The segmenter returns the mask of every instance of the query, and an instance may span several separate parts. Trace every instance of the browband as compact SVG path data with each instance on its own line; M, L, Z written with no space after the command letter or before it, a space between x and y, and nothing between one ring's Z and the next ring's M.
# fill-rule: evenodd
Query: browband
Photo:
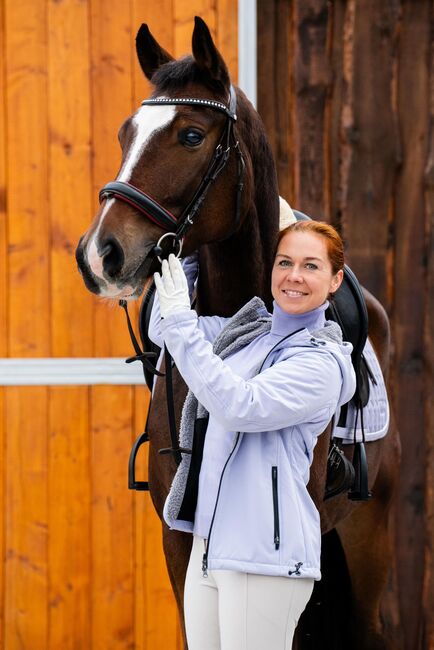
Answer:
M236 102L235 92L233 87L231 84L230 91L230 103L229 108L223 103L216 100L195 98L180 98L158 97L149 99L142 101L141 105L188 105L206 107L222 112L234 122L238 119L235 112Z

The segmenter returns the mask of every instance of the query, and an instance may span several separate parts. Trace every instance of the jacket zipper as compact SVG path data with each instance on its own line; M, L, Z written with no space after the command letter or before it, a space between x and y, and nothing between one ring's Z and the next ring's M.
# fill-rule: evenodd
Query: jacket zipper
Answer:
M222 484L222 480L227 466L237 447L239 440L240 432L238 432L234 446L224 465L220 478L216 500L207 539L205 552L202 559L202 573L204 578L208 577L208 558L210 539L215 517ZM293 336L306 328L300 328L295 331L285 336L277 342L267 354L262 363L258 371L258 373L262 371L266 361L272 352L285 340ZM277 478L277 471L276 476Z
M218 490L213 513L206 543L205 553L203 554L202 563L202 573L204 578L208 578L208 556L211 533L213 526L215 518L217 506L220 494L223 476L225 472L227 466L237 447L240 436L240 432L238 432L233 448L226 461L221 474L219 483Z
M280 526L279 519L278 496L278 470L277 466L272 466L272 479L273 501L274 523L274 539L275 549L278 550L280 546Z

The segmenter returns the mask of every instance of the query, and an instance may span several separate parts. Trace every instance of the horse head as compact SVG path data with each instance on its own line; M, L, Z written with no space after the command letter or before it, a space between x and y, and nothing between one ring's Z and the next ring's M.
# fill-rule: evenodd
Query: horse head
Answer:
M142 70L154 87L152 95L122 124L118 135L122 151L122 161L116 180L106 185L100 193L101 205L90 227L80 240L76 253L77 262L87 288L102 297L132 299L140 295L147 281L158 268L160 258L172 252L185 255L202 247L205 264L207 259L224 290L224 275L225 255L233 255L235 239L244 237L246 254L259 256L250 266L241 264L239 281L251 287L255 264L263 264L264 255L257 248L271 243L277 231L278 199L274 168L270 153L267 159L268 169L256 169L266 141L259 117L242 92L232 87L227 67L202 19L196 17L192 40L192 55L175 61L155 40L146 25L141 26L136 39L137 54ZM270 228L260 227L258 215L268 209ZM240 302L256 291L246 286ZM261 179L258 186L254 173Z

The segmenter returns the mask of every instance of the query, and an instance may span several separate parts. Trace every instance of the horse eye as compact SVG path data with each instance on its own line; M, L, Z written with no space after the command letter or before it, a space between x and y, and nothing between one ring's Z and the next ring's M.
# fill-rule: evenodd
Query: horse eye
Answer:
M179 132L178 137L180 143L186 146L191 147L195 147L199 145L203 142L204 138L204 134L199 131L200 130L189 128L191 129L186 129Z

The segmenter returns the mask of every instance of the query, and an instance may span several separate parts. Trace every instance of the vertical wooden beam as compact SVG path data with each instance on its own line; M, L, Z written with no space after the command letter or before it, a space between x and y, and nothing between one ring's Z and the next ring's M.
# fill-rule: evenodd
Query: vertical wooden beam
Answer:
M93 352L93 299L82 283L76 268L74 253L79 238L88 226L91 217L90 86L89 18L87 5L73 0L62 2L49 0L48 5L48 39L49 105L48 110L50 129L49 152L50 209L51 215L51 262L52 352L54 356L91 356ZM90 523L91 519L89 461L88 387L69 387L49 388L49 425L47 429L49 446L49 481L48 504L49 528L49 640L46 650L71 649L87 646L90 635Z
M295 202L294 179L294 41L293 36L294 4L281 0L273 2L258 0L258 110L264 123L276 164L280 194L295 207L302 208Z
M74 650L88 647L90 636L90 579L91 573L90 546L91 502L88 414L88 387L56 386L49 389L49 491L48 495L49 521L49 550L48 554L49 576L49 640L46 646L47 650Z
M30 3L17 3L7 0L3 5L4 10L6 109L7 113L8 243L9 247L8 300L8 350L11 356L48 356L50 352L50 303L48 189L46 42L47 38L46 1L40 0ZM5 392L7 438L5 460L5 509L6 581L4 646L10 650L26 647L47 647L48 637L47 599L48 591L47 560L47 438L43 433L47 428L47 389L38 388L8 388Z
M47 648L49 635L47 609L48 591L47 542L48 533L47 496L47 438L40 434L47 429L47 389L43 387L7 387L6 392L7 423L8 431L6 454L7 477L5 519L6 533L6 558L5 575L6 581L4 647L10 650L20 650L24 648Z
M194 25L194 18L197 14L206 22L208 27L214 38L216 37L217 21L216 8L216 4L215 0L175 0L174 5L174 56L178 57L191 53L192 32Z
M237 83L238 73L238 4L237 0L216 0L216 19L217 23L216 30L216 44L228 67L233 85Z
M117 138L118 131L122 123L132 113L131 46L132 34L130 4L111 1L108 6L104 0L90 0L90 18L91 83L92 121L91 125L93 162L92 167L92 210L88 217L88 224L99 209L98 200L99 189L106 183L116 177L121 161L121 151ZM131 348L123 312L113 301L103 301L94 299L95 318L94 323L94 351L97 356L128 356Z
M425 556L423 598L422 604L423 610L423 643L425 648L434 648L434 622L432 614L434 610L434 407L433 403L434 387L434 211L434 131L432 127L434 123L434 43L432 40L428 50L429 58L426 64L429 75L429 114L430 134L428 144L427 162L424 174L425 204L425 250L426 272L425 296L424 342L425 358L424 368L425 386L424 397L426 456L425 500ZM430 26L434 21L434 11L431 3L428 18Z
M393 332L395 344L394 371L393 375L396 413L404 452L398 487L397 529L398 541L398 581L404 588L401 594L401 610L405 617L405 647L421 648L422 618L423 614L421 606L424 568L424 538L426 454L426 423L424 409L424 360L426 352L424 337L424 313L427 305L424 300L427 266L425 189L423 181L428 154L427 148L429 133L429 61L431 45L432 27L430 23L431 9L429 3L404 0L398 54L398 112L402 163L396 184L394 230L395 262L393 267L394 283Z
M89 28L88 6L76 0L68 0L61 3L51 0L48 3L48 84L50 137L49 142L49 164L51 231L51 293L52 315L52 355L57 356L91 356L93 351L93 328L92 297L80 280L74 257L74 251L80 237L88 227L92 212L91 194L90 123L90 96L89 77L90 69L88 32Z
M96 386L91 388L91 479L93 515L91 552L92 556L92 624L90 645L93 650L130 650L134 642L133 516L133 495L127 489L127 464L131 441L133 388L125 386Z
M294 90L295 94L294 117L294 133L295 205L311 216L320 219L328 219L329 211L326 188L328 176L327 140L325 136L327 100L332 79L328 51L328 38L330 14L330 4L323 0L294 0Z
M398 7L395 0L379 3L369 0L365 3L349 4L348 11L355 11L349 18L355 27L353 33L346 31L346 37L353 61L344 61L344 80L352 94L343 104L342 127L342 137L346 151L345 171L346 177L342 191L346 198L342 211L343 231L348 244L349 261L360 281L386 306L388 297L387 260L385 253L389 245L389 218L392 208L393 185L398 163L398 137L393 98L395 79L394 53L398 15ZM352 110L347 112L348 104Z
M1 37L0 52L0 315L0 356L7 357L8 325L8 303L6 294L7 286L7 230L6 226L7 216L6 164L7 158L6 129L6 109L5 46L6 37L5 24L5 3L0 3L0 33ZM3 387L0 391L0 508L3 515L5 511L5 489L6 485L5 432L5 410L4 391ZM5 529L3 517L0 527L0 647L4 647L4 627L5 563Z

